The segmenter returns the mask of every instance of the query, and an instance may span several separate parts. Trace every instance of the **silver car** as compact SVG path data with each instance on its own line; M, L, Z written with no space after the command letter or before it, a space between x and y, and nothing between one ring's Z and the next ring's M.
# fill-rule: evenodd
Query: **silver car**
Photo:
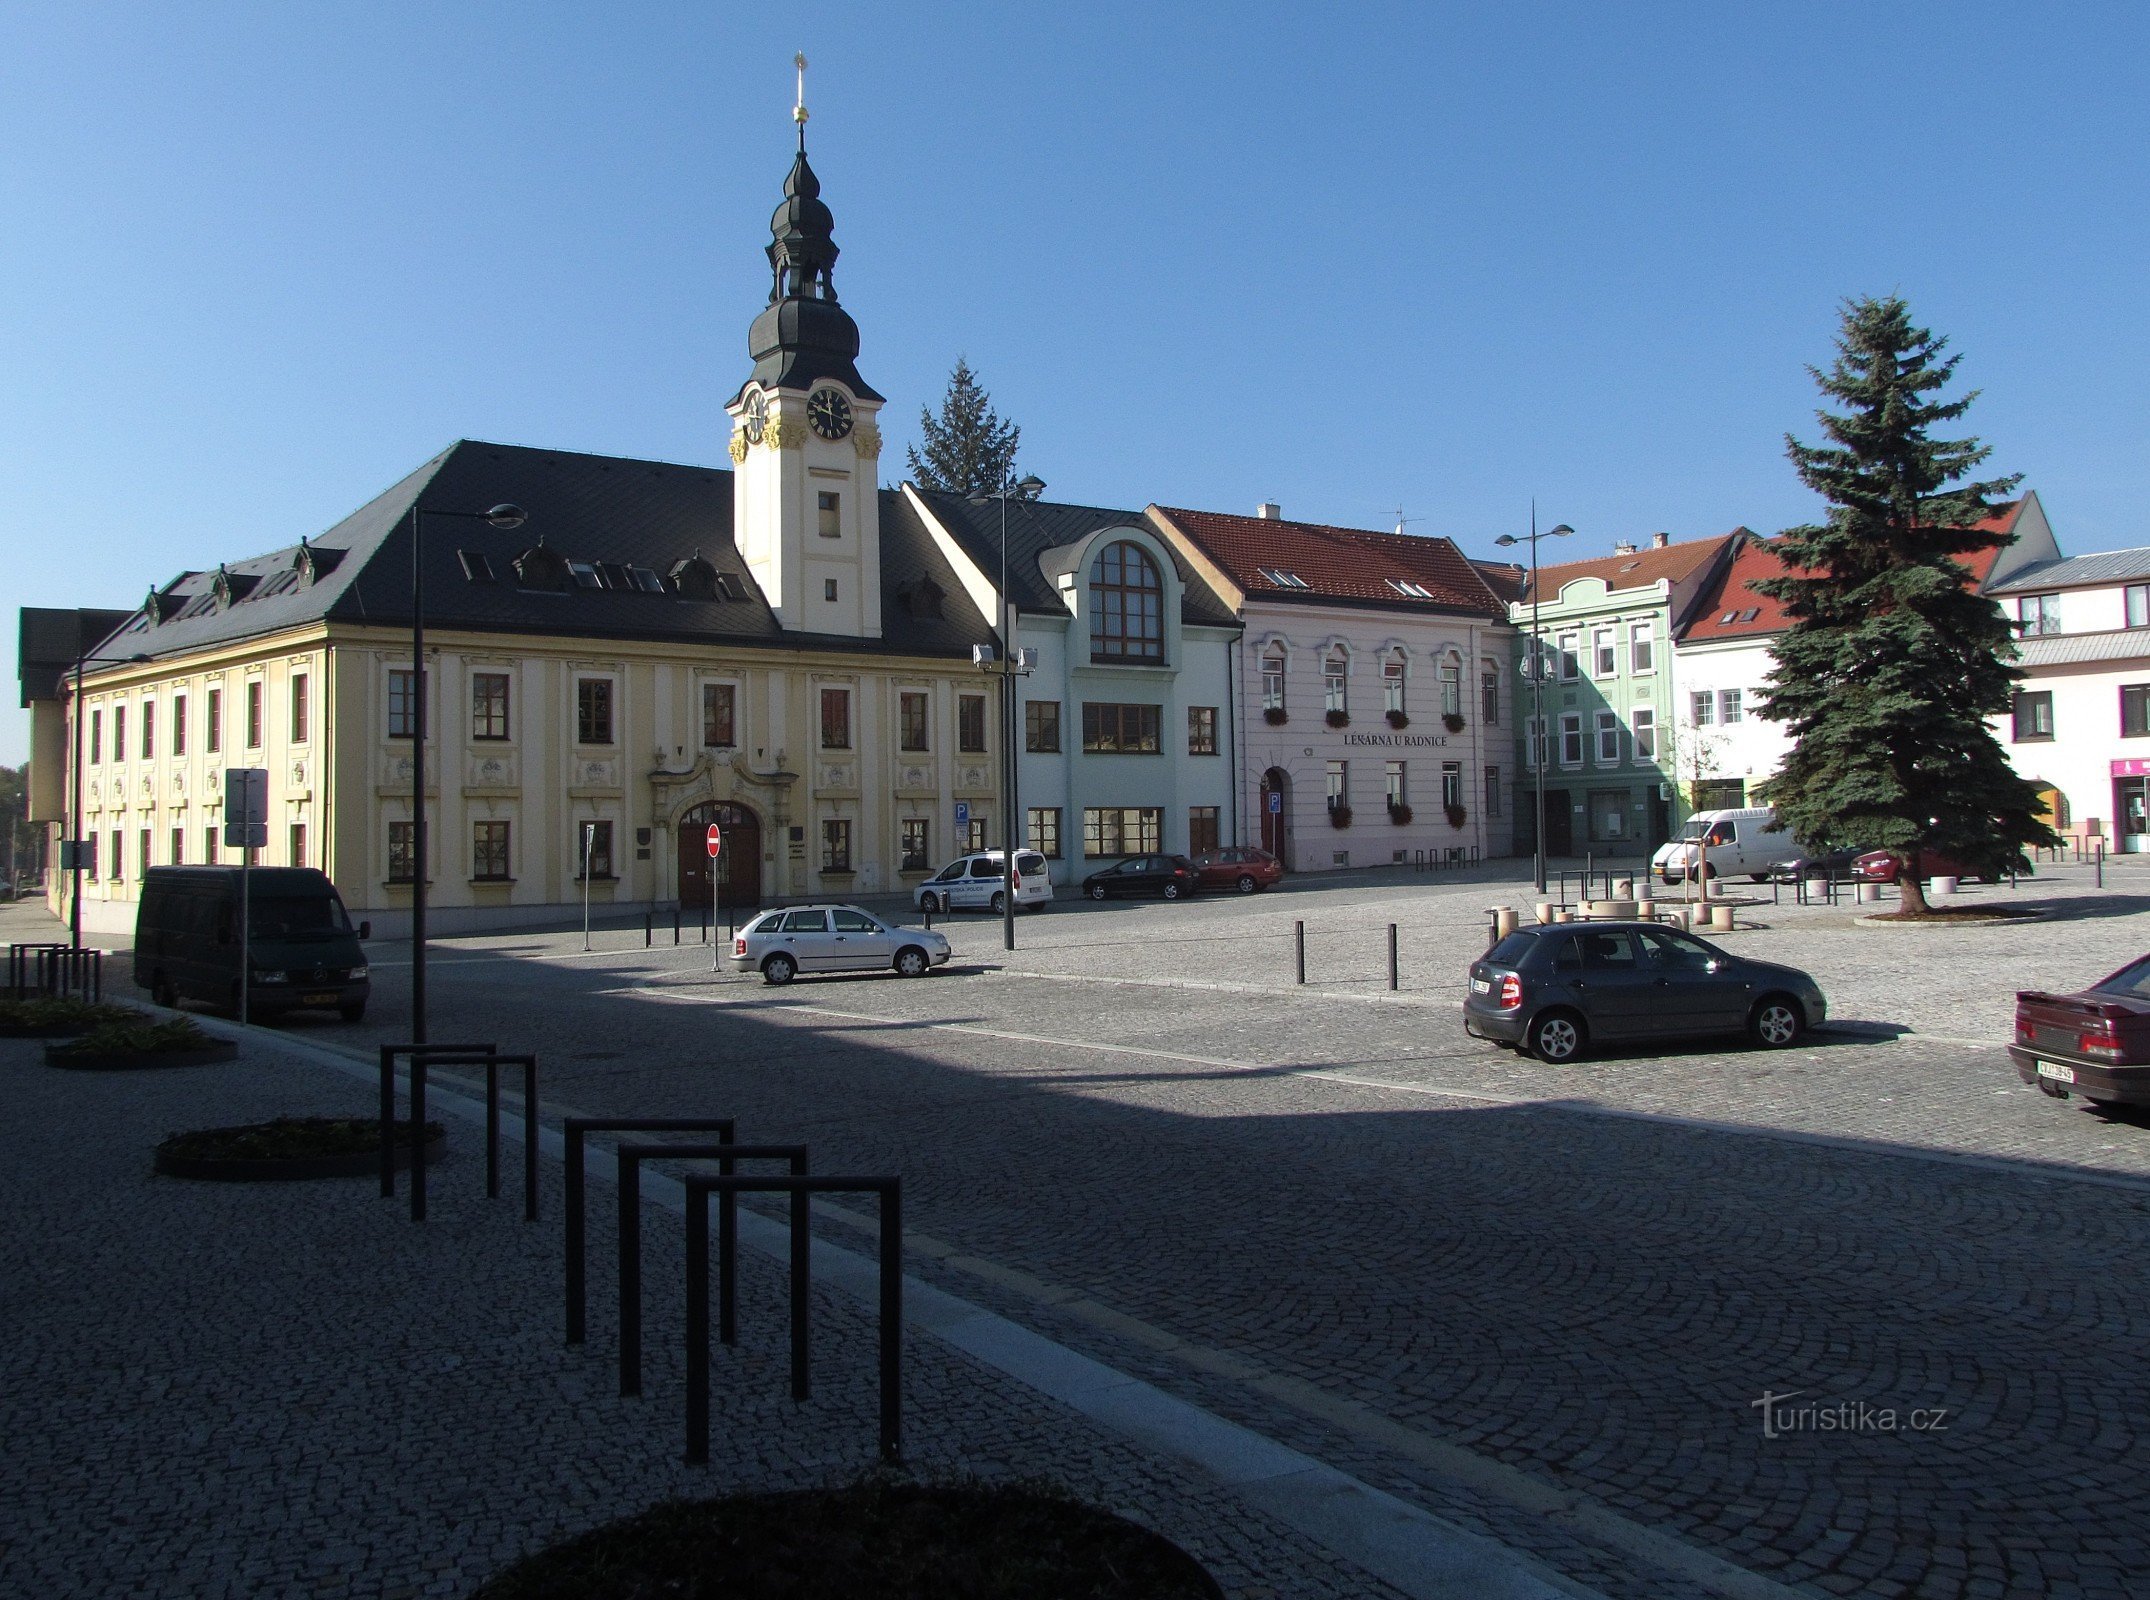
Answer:
M890 970L907 977L921 976L951 959L948 939L936 932L890 924L853 905L833 904L794 907L765 913L735 935L729 965L738 972L760 971L766 983L783 986L802 973Z

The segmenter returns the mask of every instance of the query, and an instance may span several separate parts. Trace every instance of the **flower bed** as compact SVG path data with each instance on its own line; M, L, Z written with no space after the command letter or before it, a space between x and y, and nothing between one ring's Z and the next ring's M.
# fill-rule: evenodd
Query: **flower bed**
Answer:
M239 1054L236 1042L213 1038L190 1019L182 1017L159 1022L129 1008L107 1008L117 1012L74 1039L46 1045L45 1054L48 1065L83 1070L108 1070L208 1064L232 1060Z
M0 1001L0 1037L41 1039L75 1037L107 1021L130 1021L142 1014L128 1007L91 1002L71 997L39 997L18 1001Z
M844 1488L666 1502L518 1561L482 1585L471 1600L634 1600L661 1595L720 1595L730 1600L851 1600L867 1596L930 1600L1222 1600L1222 1591L1194 1559L1164 1537L1049 1487L1030 1484L917 1483L871 1478Z
M379 1122L374 1117L280 1118L264 1123L174 1133L156 1147L154 1169L164 1176L215 1181L285 1181L364 1175L379 1171ZM424 1148L428 1162L444 1147L444 1129L440 1123L428 1122ZM405 1125L398 1123L395 1162L400 1168L410 1165Z

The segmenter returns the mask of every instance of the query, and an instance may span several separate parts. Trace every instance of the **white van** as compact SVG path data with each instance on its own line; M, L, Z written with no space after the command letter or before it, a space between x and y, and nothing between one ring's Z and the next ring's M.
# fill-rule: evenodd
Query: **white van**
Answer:
M1652 874L1665 883L1684 882L1699 860L1703 878L1719 878L1743 874L1763 882L1777 866L1800 857L1805 852L1789 830L1773 830L1774 814L1769 808L1706 810L1691 817L1676 838L1659 847L1652 859Z
M995 850L971 853L946 866L915 891L914 903L924 910L946 912L958 909L984 909L999 913L1003 908L1004 881L1011 876L1017 885L1016 908L1027 909L1052 902L1053 894L1046 858L1035 849L1018 849L1015 874L1005 874L1003 851Z

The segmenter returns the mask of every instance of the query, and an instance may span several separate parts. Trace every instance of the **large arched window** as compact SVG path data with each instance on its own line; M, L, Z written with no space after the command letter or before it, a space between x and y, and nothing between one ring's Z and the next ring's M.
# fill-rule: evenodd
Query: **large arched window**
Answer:
M1156 564L1140 546L1126 540L1110 544L1097 558L1090 573L1092 662L1132 662L1161 663L1163 659L1163 587Z

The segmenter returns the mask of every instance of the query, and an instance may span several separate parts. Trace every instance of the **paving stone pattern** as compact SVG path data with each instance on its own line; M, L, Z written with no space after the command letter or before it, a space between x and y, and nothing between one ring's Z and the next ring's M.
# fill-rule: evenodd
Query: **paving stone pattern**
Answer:
M816 1397L802 1408L787 1398L782 1276L753 1256L743 1271L743 1348L717 1354L715 1461L707 1470L679 1464L682 1382L677 1219L650 1212L645 1400L618 1399L610 1328L611 1189L592 1185L593 1342L579 1353L560 1342L558 1165L547 1163L547 1220L526 1226L516 1200L482 1200L482 1148L474 1128L450 1121L450 1155L434 1169L429 1222L418 1228L367 1179L263 1186L175 1182L150 1175L152 1146L176 1127L370 1110L363 1087L251 1043L239 1064L151 1073L79 1074L44 1068L33 1045L0 1041L11 1114L0 1127L0 1187L10 1224L0 1248L0 1313L10 1337L0 1383L0 1594L47 1597L443 1597L465 1595L490 1572L534 1547L669 1496L839 1481L874 1463L872 1320L829 1296L816 1306ZM916 1467L1006 1475L1047 1474L1178 1538L1245 1600L1391 1594L1356 1568L1185 1472L1107 1436L925 1337L907 1348L908 1452Z

